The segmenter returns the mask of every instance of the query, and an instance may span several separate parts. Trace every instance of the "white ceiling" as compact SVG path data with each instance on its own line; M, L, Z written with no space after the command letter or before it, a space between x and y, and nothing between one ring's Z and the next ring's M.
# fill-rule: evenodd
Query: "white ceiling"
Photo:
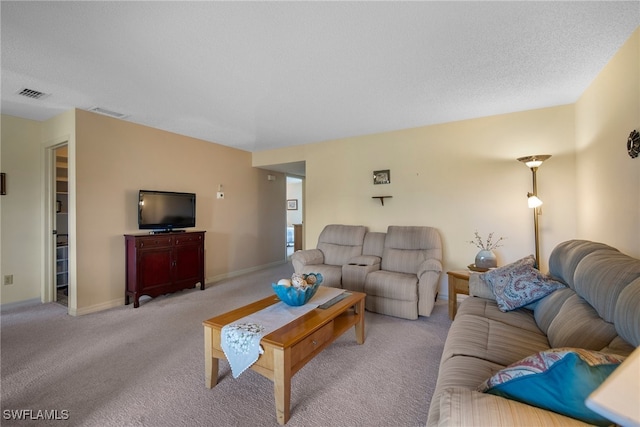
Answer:
M1 2L1 113L42 121L73 108L88 109L95 106L127 115L126 120L250 151L254 151L573 103L640 24L640 2L221 2ZM17 94L23 87L50 94L38 101Z

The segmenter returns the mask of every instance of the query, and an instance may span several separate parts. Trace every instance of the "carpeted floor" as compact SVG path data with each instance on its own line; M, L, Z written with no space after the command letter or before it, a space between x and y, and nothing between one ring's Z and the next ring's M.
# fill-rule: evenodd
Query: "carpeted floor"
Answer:
M1 393L2 425L139 426L277 426L272 382L251 370L234 380L226 361L220 362L219 383L213 390L204 387L203 332L202 321L231 309L272 294L270 283L292 274L291 264L284 265L219 282L203 291L194 289L143 301L137 310L130 305L76 318L66 315L66 307L53 303L4 309L1 314ZM435 384L440 356L450 324L446 301L438 301L432 317L411 321L366 312L366 344L357 345L353 331L347 332L294 376L292 381L291 416L288 426L417 426L425 424L430 400ZM12 410L32 418L44 416L43 411L68 419L54 421L38 420L16 421L7 416Z

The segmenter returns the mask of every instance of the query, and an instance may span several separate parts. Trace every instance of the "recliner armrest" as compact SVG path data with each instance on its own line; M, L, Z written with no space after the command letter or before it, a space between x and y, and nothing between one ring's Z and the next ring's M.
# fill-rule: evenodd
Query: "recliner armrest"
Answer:
M431 271L438 273L438 274L442 272L442 264L440 260L434 259L428 259L422 262L418 270L417 275L419 278L425 273Z
M323 252L318 249L307 249L309 250L296 251L291 255L292 263L296 272L300 272L299 269L306 265L315 265L324 264L324 256Z
M349 260L348 265L368 266L372 266L381 263L381 258L377 256L369 255L362 255L354 257Z

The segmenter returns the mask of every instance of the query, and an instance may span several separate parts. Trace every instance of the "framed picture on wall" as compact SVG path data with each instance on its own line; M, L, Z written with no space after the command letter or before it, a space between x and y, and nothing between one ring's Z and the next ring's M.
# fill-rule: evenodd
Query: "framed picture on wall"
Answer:
M390 170L381 170L377 171L373 171L373 184L390 184Z
M288 199L287 202L287 210L298 210L298 200L296 199Z

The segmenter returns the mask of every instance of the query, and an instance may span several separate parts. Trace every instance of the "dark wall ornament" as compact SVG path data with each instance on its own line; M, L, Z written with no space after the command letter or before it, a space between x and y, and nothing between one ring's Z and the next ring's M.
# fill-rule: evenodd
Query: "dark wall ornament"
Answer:
M373 171L373 184L377 185L378 184L390 184L390 170L381 170L377 171Z
M628 153L631 158L637 158L640 153L640 134L637 130L633 130L630 134L627 141L627 149Z

